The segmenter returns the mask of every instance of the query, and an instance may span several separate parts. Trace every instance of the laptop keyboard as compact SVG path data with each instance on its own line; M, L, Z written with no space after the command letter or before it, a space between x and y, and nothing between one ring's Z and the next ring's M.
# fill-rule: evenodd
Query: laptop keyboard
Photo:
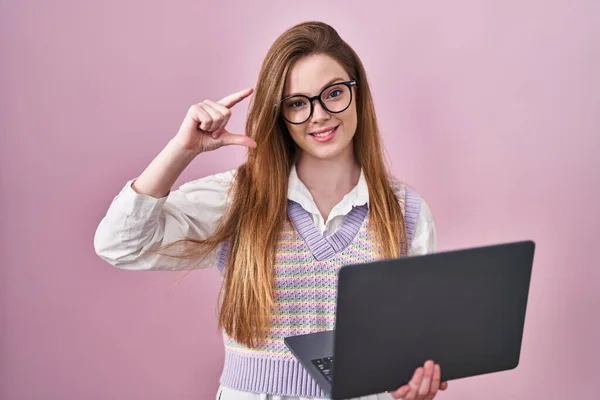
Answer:
M321 358L312 360L312 363L317 367L327 380L331 382L332 380L332 372L334 357L324 357L326 358Z

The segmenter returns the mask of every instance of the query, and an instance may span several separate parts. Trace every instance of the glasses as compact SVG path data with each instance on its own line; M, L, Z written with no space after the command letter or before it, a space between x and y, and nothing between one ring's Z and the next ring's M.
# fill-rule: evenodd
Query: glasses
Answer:
M300 95L294 95L286 97L280 101L281 111L283 118L288 122L292 124L302 124L309 120L313 115L314 107L313 101L317 100L325 110L331 113L340 113L346 110L350 106L353 97L352 92L352 86L356 86L356 81L352 80L351 81L339 82L326 86L319 95L311 97Z

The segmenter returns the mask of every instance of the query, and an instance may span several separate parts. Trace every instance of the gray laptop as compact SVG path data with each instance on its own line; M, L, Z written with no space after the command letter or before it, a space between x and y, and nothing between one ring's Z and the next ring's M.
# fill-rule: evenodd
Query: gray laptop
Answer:
M285 338L285 344L322 389L333 399L351 398L395 390L410 380L416 368L430 358L441 365L443 381L514 369L519 363L535 245L533 241L522 241L362 264L343 266L339 273L335 330Z

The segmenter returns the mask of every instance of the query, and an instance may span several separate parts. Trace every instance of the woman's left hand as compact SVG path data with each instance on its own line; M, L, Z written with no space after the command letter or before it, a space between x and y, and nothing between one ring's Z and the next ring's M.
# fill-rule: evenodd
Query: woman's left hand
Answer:
M395 399L406 400L430 400L435 398L439 390L446 390L448 386L447 382L441 382L441 371L440 366L432 361L427 361L423 367L417 368L412 378L408 384L401 387L391 394Z

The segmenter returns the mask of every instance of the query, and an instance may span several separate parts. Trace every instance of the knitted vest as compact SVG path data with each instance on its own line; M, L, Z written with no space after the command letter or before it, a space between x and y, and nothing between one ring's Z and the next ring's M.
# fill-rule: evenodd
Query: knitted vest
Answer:
M310 216L298 203L288 200L288 214L290 222L285 223L277 246L274 265L274 275L276 310L271 318L271 328L264 343L255 349L248 348L224 334L225 362L220 382L224 386L237 390L287 396L310 397L327 397L287 348L284 343L284 337L334 329L337 291L337 275L340 268L344 265L374 261L376 257L375 246L368 233L369 215L367 205L354 207L346 217L336 233L326 238L316 228ZM409 248L413 238L420 209L420 199L417 193L405 186L397 185L395 189L405 220ZM225 242L220 253L218 267L222 274L225 265L229 244Z

